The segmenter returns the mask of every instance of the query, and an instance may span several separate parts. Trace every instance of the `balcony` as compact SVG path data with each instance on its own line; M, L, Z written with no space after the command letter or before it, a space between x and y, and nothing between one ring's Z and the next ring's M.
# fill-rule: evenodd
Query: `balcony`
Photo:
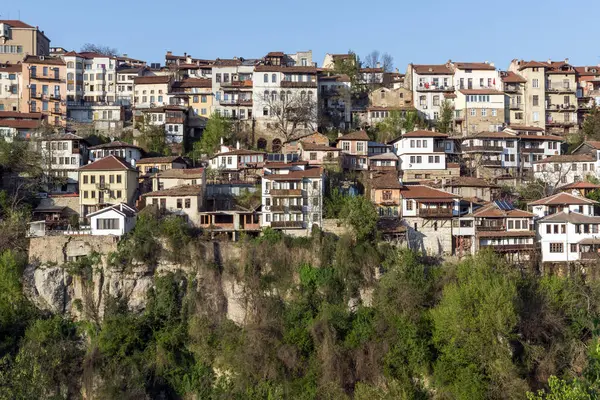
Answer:
M451 208L419 208L417 214L419 217L430 218L450 218L453 216L453 212Z
M31 79L43 80L54 81L61 81L60 76L56 75L45 75L33 74L29 77L31 77Z
M317 82L296 82L283 80L280 84L282 88L317 88Z
M454 92L455 89L454 86L442 86L426 84L419 84L419 85L416 90L418 91L427 92L427 91L432 92Z
M271 206L265 206L266 210L266 211L279 212L302 212L303 210L303 206L301 205L273 205Z
M42 99L46 96L40 92L36 92L32 91L30 93L30 98L35 99Z
M254 104L253 103L252 99L240 99L236 100L226 100L228 101L222 100L218 103L223 106L246 106L250 107Z
M434 146L433 151L436 152L441 152L441 153L445 152L445 148L442 144L442 146Z
M110 189L110 185L106 183L102 182L98 183L96 183L96 188L99 190L104 190L106 191Z
M54 93L56 94L50 94L50 99L55 100L61 100L61 96L62 95Z
M300 189L271 189L269 193L271 196L276 197L301 197L302 195L302 190Z
M551 127L570 127L575 126L576 122L572 121L548 121L546 124L546 126Z
M572 111L576 109L576 107L574 104L570 104L564 103L566 104L551 104L547 106L547 110L552 111Z
M507 93L520 93L521 91L521 87L518 85L505 85L504 91Z
M502 161L500 160L482 160L481 163L483 166L496 167L501 167L502 165Z
M500 146L488 145L479 145L475 146L467 147L464 148L465 152L497 152L502 153L504 149L504 148Z
M529 147L524 147L520 150L524 153L533 154L542 154L544 153L544 149L543 148Z
M501 225L489 224L491 225L483 225L477 226L477 230L481 232L500 231L505 231L507 226Z
M546 92L551 93L575 93L575 88L571 88L570 86L558 85L548 85L547 89L546 87Z
M300 228L300 229L304 227L304 222L302 221L274 221L272 222L271 223L271 227L274 228Z
M510 103L509 105L509 109L514 110L523 110L523 106L522 103Z
M528 252L532 252L536 250L535 244L508 244L506 245L482 245L481 248L492 248L494 251L506 253L511 252L522 252L520 251Z

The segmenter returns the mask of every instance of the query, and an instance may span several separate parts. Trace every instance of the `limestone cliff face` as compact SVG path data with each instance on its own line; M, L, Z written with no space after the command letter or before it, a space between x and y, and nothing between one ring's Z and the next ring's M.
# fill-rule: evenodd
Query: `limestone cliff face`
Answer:
M139 263L125 269L112 267L108 262L109 254L117 250L117 241L109 237L75 236L57 236L53 237L33 238L30 243L29 264L24 273L24 288L27 295L38 308L55 313L67 314L77 318L87 318L102 319L107 298L114 297L124 299L132 312L140 312L145 308L147 291L154 286L155 277L171 272L183 274L196 292L200 311L228 318L239 324L243 324L246 318L248 308L244 293L244 286L225 271L224 265L234 266L238 263L241 252L238 244L225 242L194 242L188 249L191 261L181 265L161 258L156 265L147 265ZM75 274L67 268L67 262L78 256L91 254L93 251L101 254L100 261L88 275Z

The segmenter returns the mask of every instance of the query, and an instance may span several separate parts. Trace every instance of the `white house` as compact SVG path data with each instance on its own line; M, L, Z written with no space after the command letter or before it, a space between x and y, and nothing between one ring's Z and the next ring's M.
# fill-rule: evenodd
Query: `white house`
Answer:
M546 183L549 187L553 188L576 182L583 181L588 176L597 177L596 158L589 154L570 154L568 155L561 155L553 156L534 162L534 178L541 180Z
M199 185L184 185L147 193L143 195L146 205L152 204L160 209L185 218L188 223L193 226L200 226L200 212L203 206L203 187Z
M500 175L506 171L513 171L517 169L519 165L518 138L516 134L505 132L481 132L464 139L462 143L462 148L464 156L469 166L477 172L478 177L482 177L483 174L482 167L494 172L493 175Z
M600 172L600 141L585 141L572 152L572 154L580 155L584 154L588 154L596 159L595 164L595 170Z
M94 161L110 155L114 155L122 158L133 165L144 156L145 152L142 148L119 140L95 146L89 147L90 155L90 159Z
M205 168L187 168L185 169L171 169L159 172L158 172L152 176L152 187L154 191L172 188L177 186L190 185L200 185L204 190L205 180Z
M217 59L212 66L212 89L214 94L213 105L214 112L226 117L230 117L242 120L251 120L253 116L252 108L253 102L253 73L256 60L231 59Z
M297 164L283 165L279 162L276 168L265 167L262 182L262 213L261 226L276 229L280 229L292 234L308 235L313 226L322 226L322 214L324 187L324 176L322 167L314 167L303 164Z
M87 215L91 223L91 235L107 235L122 236L130 231L135 227L137 211L133 208L124 203L119 203L96 211Z
M78 188L79 174L78 169L87 163L88 159L88 151L87 142L81 137L68 132L55 135L41 139L42 168L46 174L58 178L62 178L62 183L49 190L60 192L76 192Z
M429 120L437 120L440 115L440 107L442 103L446 98L450 99L455 97L454 90L455 90L454 71L447 64L431 65L418 65L410 63L405 78L409 89L414 93L413 97L414 107Z
M499 71L495 67L494 63L489 62L449 62L449 66L454 72L454 80L457 90L470 89L491 89L502 90L502 82Z
M595 215L595 207L599 203L581 196L576 190L572 194L561 192L545 198L537 200L528 204L529 209L539 218L541 218L564 211L568 211L588 215Z

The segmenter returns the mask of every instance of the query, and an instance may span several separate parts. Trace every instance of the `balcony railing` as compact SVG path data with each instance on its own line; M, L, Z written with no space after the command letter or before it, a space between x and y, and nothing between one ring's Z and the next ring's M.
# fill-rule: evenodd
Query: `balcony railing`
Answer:
M506 85L504 91L508 93L514 93L521 92L521 90L520 86L516 85Z
M106 183L100 182L102 183L96 183L96 188L99 190L108 190L110 189L110 185Z
M479 225L481 226L477 226L477 230L482 232L497 231L502 231L506 230L506 227L503 225Z
M302 195L302 190L300 189L271 189L269 193L271 196L275 197L279 196L280 197L301 197Z
M509 108L512 110L522 110L523 108L523 107L522 103L510 103Z
M507 244L505 245L482 245L481 248L491 248L498 252L509 252L528 251L530 252L535 250L536 248L535 244Z
M454 92L454 86L435 85L427 84L419 84L418 88L417 86L417 91L433 91L444 92L442 91L449 92Z
M303 206L301 205L273 205L271 206L265 206L267 209L267 211L278 212L302 212L303 210Z
M436 152L445 152L445 147L443 146L434 146L433 151Z
M524 147L520 150L524 153L534 153L536 154L540 153L544 153L544 149L543 148L529 147Z
M504 148L500 146L488 145L479 145L475 146L466 147L463 149L467 152L471 152L475 151L480 152L503 152Z
M579 254L581 260L592 261L600 261L600 253L596 252L583 252Z
M573 93L575 92L575 88L570 86L558 85L549 85L546 89L547 92L554 93Z
M452 217L453 213L451 208L419 208L418 211L418 216L421 217Z
M284 88L317 88L317 82L296 82L283 80L282 82L281 80L281 87Z
M573 121L548 121L546 124L546 126L553 127L566 127L573 126L577 123Z
M302 221L275 221L271 222L271 227L274 228L303 228L304 226L304 222Z
M489 166L498 167L502 166L502 161L500 160L482 160L481 163L484 166Z
M564 111L575 110L576 108L577 107L573 104L564 103L566 104L550 104L546 107L550 111Z

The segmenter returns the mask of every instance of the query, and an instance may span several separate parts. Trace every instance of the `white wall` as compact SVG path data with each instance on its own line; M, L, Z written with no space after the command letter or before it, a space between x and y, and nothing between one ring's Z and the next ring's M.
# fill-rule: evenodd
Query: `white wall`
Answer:
M105 212L97 214L91 217L91 235L110 235L121 236L134 228L136 219L135 217L131 218L127 218L114 210L110 210ZM119 219L119 228L106 230L97 228L97 224L99 219Z

